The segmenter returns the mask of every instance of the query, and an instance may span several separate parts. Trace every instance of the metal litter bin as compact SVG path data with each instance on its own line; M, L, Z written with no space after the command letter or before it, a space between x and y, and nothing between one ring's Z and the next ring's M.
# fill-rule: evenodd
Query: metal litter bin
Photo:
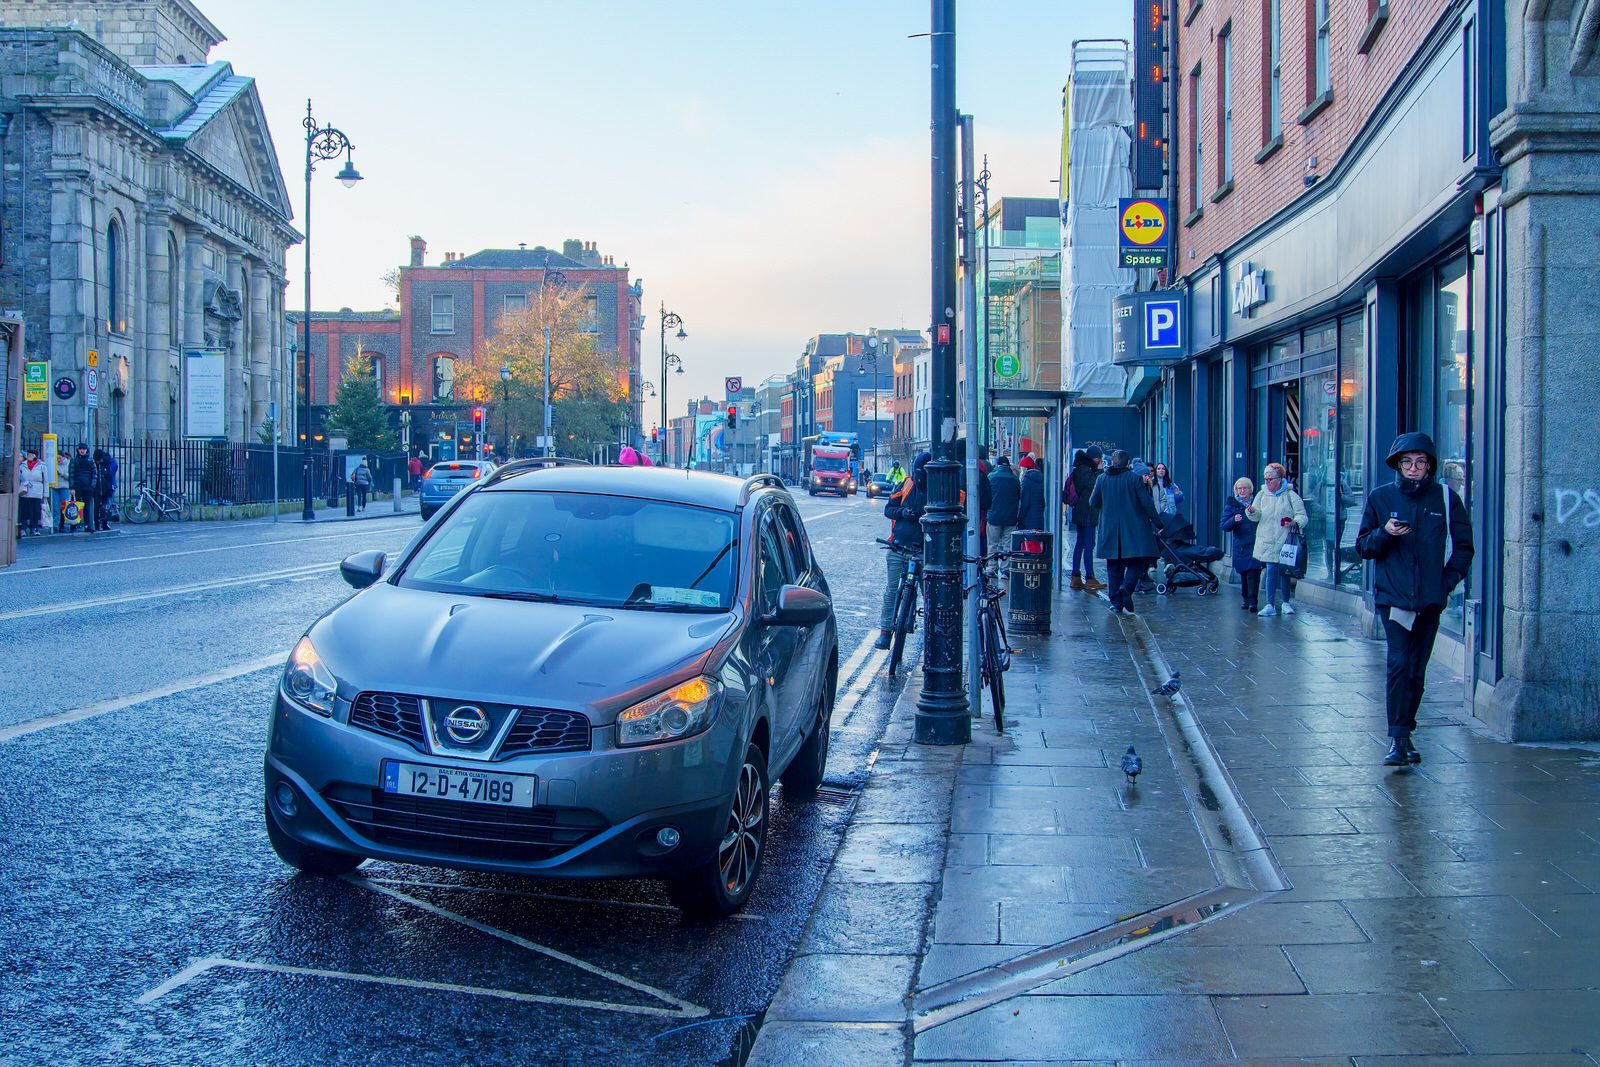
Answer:
M1049 634L1050 630L1053 586L1053 536L1049 532L1037 530L1013 531L1008 575L1009 632L1024 634Z

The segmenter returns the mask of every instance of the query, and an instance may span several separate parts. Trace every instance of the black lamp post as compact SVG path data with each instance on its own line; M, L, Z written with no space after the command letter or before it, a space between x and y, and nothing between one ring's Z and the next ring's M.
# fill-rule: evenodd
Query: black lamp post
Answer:
M865 339L869 352L861 358L862 365L871 366L871 387L873 395L872 414L869 453L871 457L872 471L876 472L879 466L876 451L876 442L878 422L878 382L879 368L878 364L880 353L879 340L875 335Z
M502 365L499 372L502 383L502 446L504 460L510 460L511 456L509 432L508 427L508 396L509 382L512 376L512 372L508 365Z
M352 154L353 145L342 131L330 126L319 126L313 117L311 102L308 98L306 118L301 122L306 131L304 243L304 283L305 309L302 350L304 354L305 394L304 458L303 471L304 493L302 521L311 521L316 518L312 499L313 465L311 452L312 430L311 276L311 181L316 161L332 160L343 152L347 160L336 178L348 189L363 178L353 165Z
M660 313L661 384L660 391L661 424L663 437L662 466L666 465L665 437L667 421L667 376L669 364L676 364L678 373L683 374L680 357L669 355L666 349L666 333L669 328L677 328L676 337L681 340L686 339L687 335L683 328L683 321L682 317L665 309L663 301Z

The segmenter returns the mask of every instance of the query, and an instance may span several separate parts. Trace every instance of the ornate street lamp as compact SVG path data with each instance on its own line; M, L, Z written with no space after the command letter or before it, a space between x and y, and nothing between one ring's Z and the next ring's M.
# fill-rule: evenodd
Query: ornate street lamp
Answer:
M311 521L316 518L312 499L313 465L311 450L312 411L311 282L311 181L316 162L331 160L345 154L345 165L336 177L347 188L353 188L363 177L353 166L353 145L343 132L330 126L319 126L313 116L311 102L308 98L306 117L302 123L306 131L304 245L304 289L305 309L302 346L306 387L303 468L304 495L302 521Z
M663 302L661 306L660 317L661 385L660 392L661 424L663 436L662 465L666 465L666 455L664 442L667 422L667 375L669 365L677 365L677 373L682 374L681 360L676 356L669 357L666 347L666 336L668 328L676 328L676 336L680 341L688 336L683 328L684 322L681 316L666 310Z
M508 389L512 374L511 370L508 365L502 365L499 372L502 383L502 445L507 461L511 458L510 440L508 426Z

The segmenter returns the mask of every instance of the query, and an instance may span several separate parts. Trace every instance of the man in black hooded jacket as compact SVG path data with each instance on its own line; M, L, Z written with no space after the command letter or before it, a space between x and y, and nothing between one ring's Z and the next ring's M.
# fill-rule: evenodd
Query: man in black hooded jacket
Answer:
M890 542L911 549L919 558L924 554L925 536L921 523L926 507L926 468L932 458L931 452L922 451L915 457L911 473L887 500L883 513L891 522ZM899 552L886 551L886 583L880 614L880 634L874 646L877 650L889 648L895 606L900 583L909 565L906 557Z
M1376 487L1367 498L1357 539L1359 555L1374 562L1374 600L1383 622L1387 644L1387 689L1388 734L1393 742L1382 763L1393 766L1421 763L1421 757L1411 741L1427 668L1448 596L1468 575L1474 552L1470 520L1464 502L1453 490L1436 479L1438 463L1434 441L1424 433L1401 433L1390 448L1386 463L1398 473L1394 484Z

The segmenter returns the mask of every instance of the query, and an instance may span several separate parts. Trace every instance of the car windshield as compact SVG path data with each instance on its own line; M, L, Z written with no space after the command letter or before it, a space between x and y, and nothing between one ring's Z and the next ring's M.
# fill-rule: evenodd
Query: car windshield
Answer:
M814 469L824 471L832 471L836 472L846 470L846 461L841 458L823 457L819 457L814 460Z
M697 612L726 612L734 597L737 519L729 513L674 503L604 495L523 491L490 491L470 495L420 548L398 577L400 586L461 594L649 610Z

